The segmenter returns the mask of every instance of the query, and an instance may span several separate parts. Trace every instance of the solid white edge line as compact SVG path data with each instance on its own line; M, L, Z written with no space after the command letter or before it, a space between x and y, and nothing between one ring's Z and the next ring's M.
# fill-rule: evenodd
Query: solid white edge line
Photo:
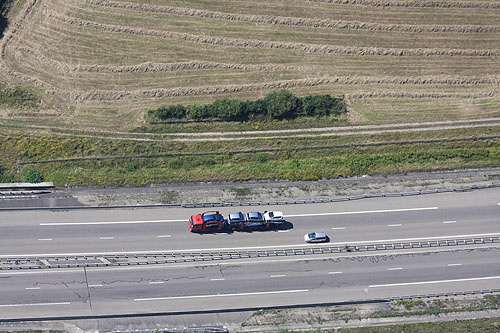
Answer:
M239 247L233 248L215 248L193 249L181 249L177 250L171 249L166 249L156 250L158 249L117 252L97 252L75 253L62 253L40 254L12 254L0 255L0 258L11 257L49 256L92 255L128 254L140 254L160 252L178 253L181 252L210 251L242 250L261 249L263 250L280 248L301 247L310 247L317 246L317 244L309 244L302 243L298 244L271 246ZM409 241L424 241L438 239L446 239L474 237L499 236L500 233L487 233L483 234L452 235L440 236L422 237L394 239L376 240L370 240L352 241L332 243L326 243L325 246L347 245L351 244L368 243L396 242Z
M184 219L180 220L152 220L146 221L148 220L142 221L113 221L91 222L65 222L41 223L38 225L43 226L63 226L86 225L100 225L123 224L134 224L157 223L170 223L187 222L187 219Z
M56 302L52 303L34 303L28 304L0 304L0 307L15 307L32 306L43 306L62 305L67 305L72 304L69 302Z
M429 284L450 283L459 282L463 282L474 281L485 280L500 279L500 276L491 276L489 277L472 278L454 279L446 280L424 281L417 282L399 283L388 284L374 285L369 285L369 288L377 288L386 287L401 286L418 285Z
M181 296L164 297L152 298L139 298L133 300L135 301L146 301L163 300L186 299L204 298L221 297L247 296L260 295L277 294L288 293L292 293L309 292L309 289L302 289L298 290L287 290L279 291L257 292L237 293L227 294L223 294L203 295Z
M344 212L322 213L301 214L289 215L284 215L284 217L297 217L320 216L338 215L361 214L380 213L397 212L414 211L431 210L435 210L439 208L437 207L424 207L420 208L414 208L392 209L380 210L358 211Z

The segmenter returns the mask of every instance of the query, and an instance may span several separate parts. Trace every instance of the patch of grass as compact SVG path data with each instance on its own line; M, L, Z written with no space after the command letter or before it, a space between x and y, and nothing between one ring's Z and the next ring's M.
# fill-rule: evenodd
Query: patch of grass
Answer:
M234 194L234 195L238 197L242 197L249 196L251 193L252 192L250 188L246 187L243 187L239 188L234 188L231 190Z
M4 85L0 84L0 106L16 108L27 109L32 109L37 108L39 104L40 98L37 93L34 92L34 90L18 86L14 87L8 87Z
M423 333L446 332L498 332L500 329L500 318L489 318L485 319L461 320L438 322L429 322L410 324L406 324L388 325L367 327L351 328L341 328L337 330L326 330L323 332L361 333L388 333L392 332L397 333L403 332L408 333ZM310 331L301 331L305 333Z

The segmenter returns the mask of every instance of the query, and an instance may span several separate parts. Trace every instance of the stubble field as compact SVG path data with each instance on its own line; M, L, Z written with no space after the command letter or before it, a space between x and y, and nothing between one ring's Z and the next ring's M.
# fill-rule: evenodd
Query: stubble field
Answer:
M275 1L151 0L17 0L9 15L10 24L0 45L0 87L19 87L35 94L36 106L0 105L0 124L2 136L35 133L31 139L45 145L42 134L62 134L73 138L99 136L106 130L106 137L130 138L126 133L132 130L151 132L207 132L224 128L238 132L277 127L290 128L414 123L461 120L466 128L468 120L487 119L489 128L472 131L424 131L412 137L416 140L432 138L461 138L468 132L473 136L499 134L500 100L500 2L493 0L441 1L381 0L279 0ZM269 124L188 124L156 127L145 123L145 110L171 104L210 103L221 97L257 100L268 92L285 87L298 96L321 93L344 97L348 107L347 117L304 120ZM227 146L259 147L280 146L279 142L268 139L246 141L243 134L238 143L216 145L210 149L227 151ZM185 144L182 148L161 136L162 146L155 151L201 151L199 146ZM10 148L11 143L2 145L5 153L23 159L42 159L48 156ZM375 136L371 134L351 140L355 143L401 140L400 134ZM455 161L451 165L432 165L430 169L456 167L460 161ZM66 151L54 157L74 157L78 152ZM479 165L498 165L495 157ZM67 138L54 136L61 147ZM12 160L3 166L12 173ZM252 176L239 177L237 172L233 179L247 179ZM101 154L128 153L115 150ZM483 142L484 147L492 147L492 142ZM310 145L323 143L311 139ZM290 141L282 144L290 150ZM468 148L461 143L455 148ZM325 150L324 157L333 154ZM316 177L328 176L319 172Z

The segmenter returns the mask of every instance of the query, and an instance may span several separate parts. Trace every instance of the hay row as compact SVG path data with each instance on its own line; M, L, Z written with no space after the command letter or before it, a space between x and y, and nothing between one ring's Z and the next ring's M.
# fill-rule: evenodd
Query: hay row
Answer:
M439 49L435 48L423 49L408 49L388 48L366 47L356 47L336 46L287 42L268 41L245 39L215 37L149 29L135 28L131 27L99 23L66 16L54 13L49 13L48 16L70 25L117 33L125 33L159 38L179 40L208 45L225 47L226 46L235 47L277 49L303 52L308 53L341 54L357 55L400 56L461 56L484 57L496 57L500 56L500 49L487 50L459 49Z
M1 40L0 45L0 72L5 75L21 80L43 89L49 94L53 94L56 90L54 87L39 79L18 72L8 67L5 61L7 56L7 47L24 25L26 20L35 10L35 6L41 2L34 0L28 0L23 10L19 14L15 21L11 25L7 32Z
M353 78L339 77L335 78L301 79L295 80L278 81L254 84L217 86L168 88L162 88L131 91L89 91L73 96L77 101L83 101L119 100L126 99L158 98L224 94L282 89L286 89L304 87L310 87L334 84L350 84L354 85L362 82L366 84L379 83L393 83L406 84L409 82L427 82L421 84L435 84L438 82L448 85L448 82L455 82L455 84L466 84L467 79L444 78L441 82L438 78L434 80L426 78L416 79L387 78L385 82L381 79L361 78ZM364 98L373 97L401 97L424 98L479 98L492 97L497 94L493 92L477 93L424 93L374 92L370 93L350 94L350 97ZM470 78L469 84L476 84L480 82L486 83L487 79ZM491 80L498 84L498 77Z
M115 8L147 12L162 13L206 18L223 20L248 22L275 25L297 26L319 28L330 28L350 30L384 31L415 32L447 32L470 33L489 33L500 32L500 26L460 25L418 25L396 24L382 24L353 21L301 18L276 16L262 15L254 15L236 14L195 9L166 6L160 6L100 0L82 0L86 3L111 8Z
M428 8L448 8L481 9L500 9L500 3L496 2L487 2L479 1L481 2L463 1L442 1L426 0L408 1L386 0L305 0L305 1L321 3L328 3L342 5L360 5L376 7L414 7L419 8L423 7Z
M246 64L224 63L194 60L185 62L167 63L144 62L136 65L122 66L100 65L73 65L54 60L49 58L42 53L25 47L21 47L16 49L27 54L28 54L43 63L66 73L73 72L104 73L135 73L158 72L189 70L218 69L240 70L247 71L265 71L263 72L278 70L294 70L295 66L275 65L258 65Z
M491 92L475 93L430 93L394 92L376 92L354 93L348 94L350 98L356 98L360 99L369 98L429 98L434 99L449 98L472 99L485 98L489 98L498 96L497 92L489 91Z

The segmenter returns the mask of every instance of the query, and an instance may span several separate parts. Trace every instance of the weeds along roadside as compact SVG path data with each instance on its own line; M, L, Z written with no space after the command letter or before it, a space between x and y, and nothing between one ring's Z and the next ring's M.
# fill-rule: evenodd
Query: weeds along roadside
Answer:
M34 169L40 172L46 181L52 181L58 186L115 185L131 185L138 186L153 183L174 182L237 181L266 179L311 180L356 176L367 174L383 174L484 167L495 167L500 165L500 139L491 137L498 135L498 127L462 129L408 133L389 133L365 135L295 138L286 139L281 138L211 142L137 141L99 138L35 134L28 135L0 133L0 153L5 157L0 162L0 176L6 181L22 180L28 171ZM105 159L58 161L19 165L23 175L18 174L17 162L105 156ZM161 155L154 158L147 155Z

